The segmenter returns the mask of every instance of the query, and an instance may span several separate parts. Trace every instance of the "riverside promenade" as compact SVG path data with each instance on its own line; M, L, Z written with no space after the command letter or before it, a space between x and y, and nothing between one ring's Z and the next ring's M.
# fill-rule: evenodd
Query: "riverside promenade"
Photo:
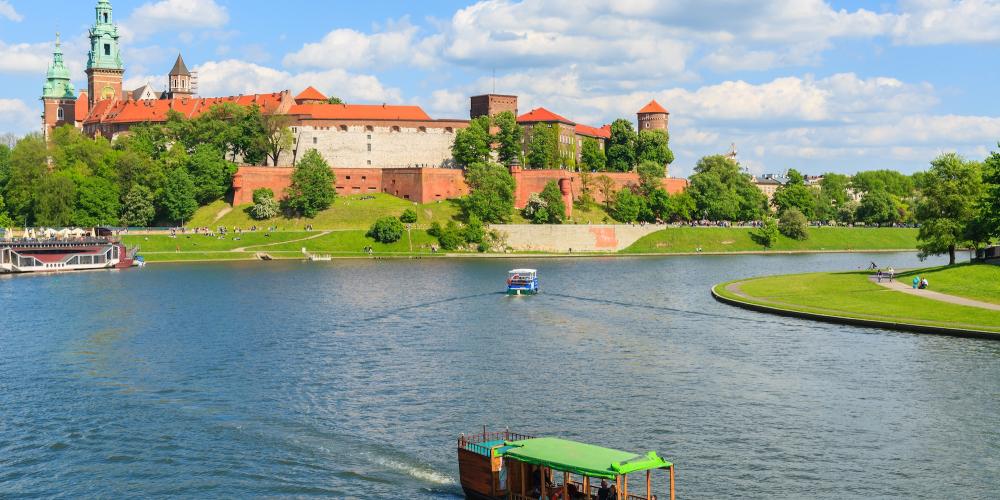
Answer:
M874 283L885 288L915 296L957 305L982 308L991 310L1000 311L1000 305L952 295L937 292L930 289L918 289L914 288L908 283L898 280L891 280L883 279L880 281L874 276L870 276L869 280Z

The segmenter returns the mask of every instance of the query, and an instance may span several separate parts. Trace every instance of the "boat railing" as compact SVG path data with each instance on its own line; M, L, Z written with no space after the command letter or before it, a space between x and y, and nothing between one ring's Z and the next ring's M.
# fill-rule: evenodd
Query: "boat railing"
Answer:
M529 439L534 437L506 430L501 431L486 432L470 435L460 435L458 439L458 448L465 449L480 454L489 456L491 447L481 444L500 441L515 441Z

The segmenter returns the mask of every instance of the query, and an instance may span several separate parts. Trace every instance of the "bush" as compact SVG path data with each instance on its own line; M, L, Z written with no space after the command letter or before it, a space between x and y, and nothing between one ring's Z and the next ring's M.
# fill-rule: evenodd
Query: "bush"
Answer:
M624 188L615 195L615 199L611 214L617 221L624 223L632 223L637 221L640 215L644 210L645 200L640 196L632 192L632 189Z
M268 188L254 189L253 196L254 205L247 210L248 214L255 220L266 220L277 216L279 211L279 203L274 198L274 192Z
M779 232L787 237L797 240L805 240L809 238L808 229L808 222L804 214L796 208L789 208L784 211L780 218L778 225Z
M406 208L399 218L402 223L412 224L417 222L417 214L415 210L411 208Z
M442 248L446 250L455 250L462 246L465 242L465 240L462 229L453 221L449 221L447 225L439 230L438 239Z
M379 242L388 244L400 240L403 234L404 228L402 223L398 218L386 216L378 219L372 226L366 235L367 236Z
M754 230L750 234L751 238L757 243L767 248L771 247L777 239L780 234L777 223L773 217L765 217L761 226Z
M428 235L436 238L441 236L442 228L440 223L435 221L430 226L427 231Z
M276 197L272 189L265 188L254 189L252 198L254 204L259 204L265 199L273 199Z
M482 244L485 234L483 223L474 215L470 215L468 224L464 228L463 235L466 242L476 244Z

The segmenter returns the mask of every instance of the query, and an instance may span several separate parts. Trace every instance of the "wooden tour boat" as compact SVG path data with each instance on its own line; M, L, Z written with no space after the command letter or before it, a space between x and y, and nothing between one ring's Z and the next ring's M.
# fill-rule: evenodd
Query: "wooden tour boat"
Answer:
M532 295L537 294L539 290L537 274L537 270L533 269L513 269L508 272L507 285L507 295Z
M488 432L484 429L483 433L469 436L463 434L458 439L458 460L461 485L467 498L482 500L535 500L542 497L554 500L597 499L602 481L607 481L607 489L614 489L619 500L650 500L656 498L653 486L653 471L665 469L667 476L666 499L675 500L674 465L651 451L644 454L633 453L552 437L533 437L508 431ZM629 476L643 473L645 479L637 486L630 487Z
M142 259L136 255L139 248L128 249L122 242L101 236L71 236L62 238L46 237L39 238L29 237L17 239L0 239L0 273L61 272L65 271L122 268L141 265Z

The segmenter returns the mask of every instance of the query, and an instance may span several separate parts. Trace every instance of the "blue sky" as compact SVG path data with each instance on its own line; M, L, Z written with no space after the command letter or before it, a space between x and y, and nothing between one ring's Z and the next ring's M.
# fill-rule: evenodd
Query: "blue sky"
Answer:
M148 83L161 87L178 51L200 76L202 95L210 96L289 89L296 93L309 84L351 102L419 103L435 118L468 118L468 95L491 91L495 69L497 92L519 94L522 113L540 105L582 123L599 126L621 116L634 119L634 111L654 97L671 111L671 145L677 156L671 173L687 176L699 156L724 152L735 142L742 162L755 172L781 172L790 167L812 173L887 168L916 172L940 152L957 151L971 158L982 158L1000 142L1000 100L996 96L1000 63L1000 0L902 0L895 2L825 2L821 0L697 1L599 0L399 2L170 0L113 0L115 17L122 30L127 87ZM52 1L0 0L0 132L24 133L39 128L39 95L56 30L62 32L67 59L78 89L85 87L86 30L93 18L95 0Z

